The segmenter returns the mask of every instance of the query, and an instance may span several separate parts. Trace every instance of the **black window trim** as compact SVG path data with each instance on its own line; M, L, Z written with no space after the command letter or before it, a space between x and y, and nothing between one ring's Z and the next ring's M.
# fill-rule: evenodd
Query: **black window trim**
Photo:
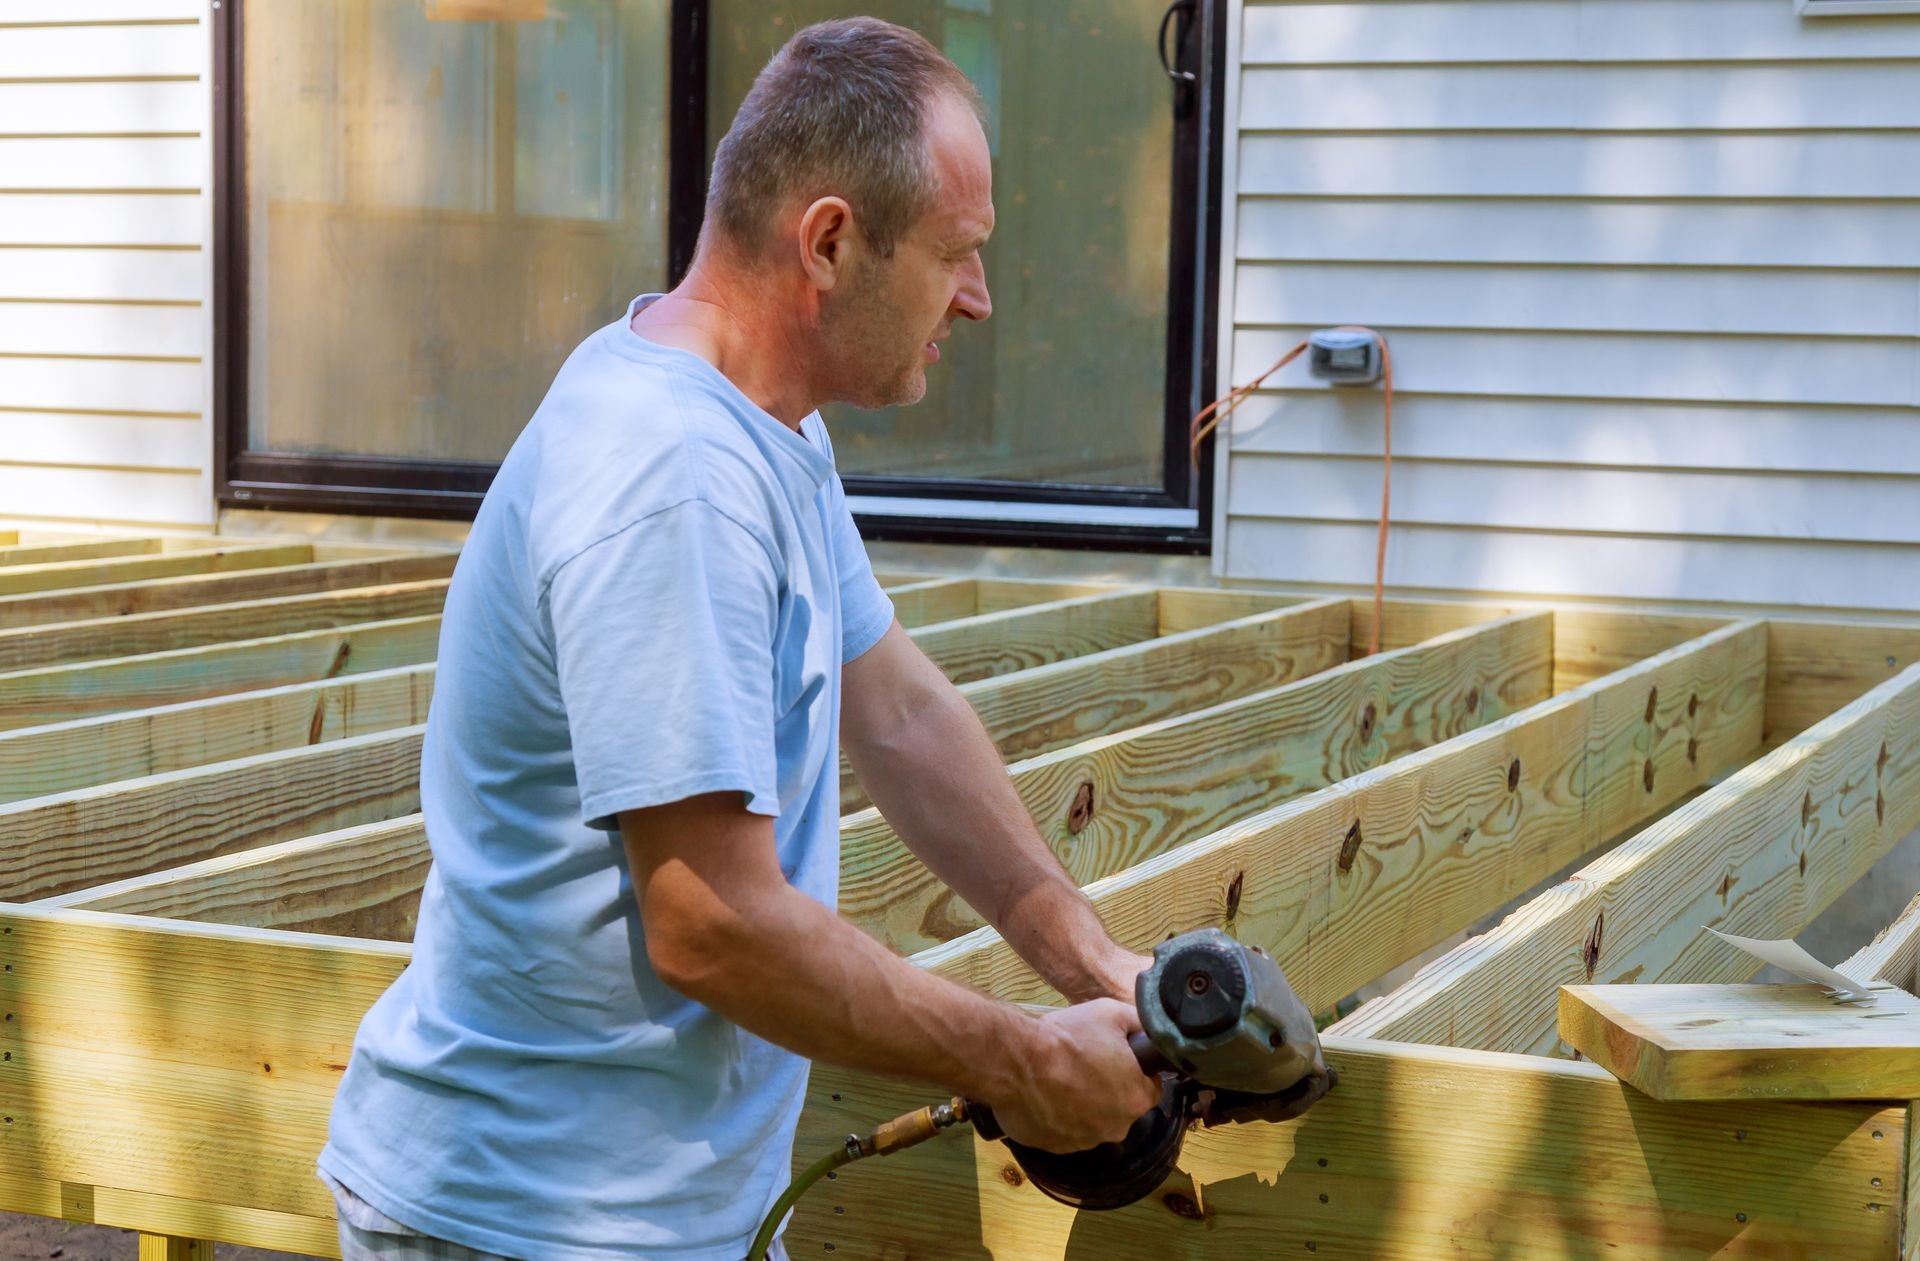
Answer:
M1204 553L1212 536L1212 447L1203 450L1200 469L1189 470L1185 421L1204 401L1215 379L1218 352L1221 189L1227 0L1196 0L1176 37L1178 64L1197 67L1191 85L1168 83L1174 139L1163 488L1121 488L1073 484L846 475L844 480L863 535L870 539L1068 546ZM494 463L345 455L323 456L250 449L246 410L248 259L244 134L240 97L243 0L229 0L213 9L213 396L216 500L224 507L463 519L472 517L497 467ZM674 282L685 272L698 234L706 183L708 0L671 0L672 70L669 121L669 272ZM992 504L1084 506L1163 520L1191 511L1193 525L982 518ZM861 512L860 504L873 497L939 502L943 515Z

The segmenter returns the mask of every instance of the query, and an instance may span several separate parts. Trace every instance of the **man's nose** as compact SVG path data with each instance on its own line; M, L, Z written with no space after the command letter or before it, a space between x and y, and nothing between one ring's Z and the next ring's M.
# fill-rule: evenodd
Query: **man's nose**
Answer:
M963 272L952 305L955 315L976 321L985 321L992 313L992 303L985 278L983 261L976 252Z

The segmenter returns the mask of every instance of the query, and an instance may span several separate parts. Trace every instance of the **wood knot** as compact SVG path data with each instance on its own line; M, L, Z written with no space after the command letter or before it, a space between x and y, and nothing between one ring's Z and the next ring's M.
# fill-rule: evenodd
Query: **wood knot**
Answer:
M1593 980L1602 949L1604 930L1604 912L1599 912L1596 917L1582 951L1582 958L1587 981Z
M350 641L342 641L323 677L330 679L336 677L345 669L352 655L352 645Z
M1507 787L1510 792L1517 790L1521 771L1521 764L1519 758L1514 758L1510 763L1507 774Z
M1237 914L1242 896L1244 880L1244 871L1236 874L1228 886L1225 903L1225 918L1232 920Z
M1169 1192L1164 1196L1162 1201L1166 1208L1176 1216L1184 1219L1197 1221L1205 1219L1205 1213L1192 1198L1180 1192Z
M1803 795L1801 814L1801 821L1803 829L1810 824L1813 807L1810 790Z
M1699 698L1696 692L1690 694L1687 711L1689 718L1696 717L1699 707Z
M1355 820L1345 835L1338 857L1338 870L1344 873L1350 870L1362 844L1362 830L1359 821Z
M1724 876L1718 890L1719 895L1724 902L1730 894L1731 889L1736 882L1736 878L1729 873Z
M1644 790L1649 793L1653 792L1655 784L1655 764L1650 758L1643 763L1643 782Z
M1875 804L1876 810L1876 822L1880 824L1884 824L1885 818L1885 801L1884 794L1880 792L1876 792Z
M1658 696L1658 690L1656 686L1649 689L1645 713L1645 721L1651 723L1655 721Z
M1477 711L1481 695L1480 688L1476 685L1469 690L1465 698L1465 705L1468 712L1473 713Z
M1369 742L1372 738L1377 720L1377 709L1374 703L1370 702L1365 706L1361 716L1359 730L1362 743Z
M1804 877L1807 869L1807 857L1804 852L1799 856L1798 865L1798 870L1801 877Z
M1887 743L1883 742L1880 747L1876 763L1876 772L1883 773L1890 759Z
M1687 747L1686 756L1689 764L1697 766L1699 743L1697 738L1690 738Z
M1001 1180L1010 1186L1017 1187L1022 1186L1025 1181L1025 1176L1016 1164L1009 1163L999 1169L999 1176Z
M1094 786L1090 780L1078 784L1068 810L1067 827L1070 834L1078 834L1091 822L1095 808L1095 799Z

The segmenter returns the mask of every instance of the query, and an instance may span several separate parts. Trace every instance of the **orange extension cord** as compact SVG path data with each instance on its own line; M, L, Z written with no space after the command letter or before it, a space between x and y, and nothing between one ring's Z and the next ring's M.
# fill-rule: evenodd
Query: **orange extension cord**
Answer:
M1381 355L1384 398L1383 469L1373 594L1374 614L1369 650L1370 655L1379 653L1383 618L1384 574L1390 517L1391 489L1393 376L1388 342L1384 335L1363 326L1340 326L1343 330L1367 333L1376 341ZM1199 453L1201 443L1221 425L1237 407L1270 377L1291 362L1307 349L1309 342L1302 341L1254 379L1201 409L1190 422L1189 445L1192 466L1197 472L1200 466Z

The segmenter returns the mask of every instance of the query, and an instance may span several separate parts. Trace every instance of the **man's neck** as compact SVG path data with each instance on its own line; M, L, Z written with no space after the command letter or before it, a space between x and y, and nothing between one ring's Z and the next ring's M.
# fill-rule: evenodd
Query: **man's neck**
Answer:
M750 400L797 432L802 420L818 407L806 371L801 331L795 321L776 315L774 305L744 296L751 287L733 281L704 260L697 259L679 286L634 314L629 326L641 338L693 353L714 366Z

